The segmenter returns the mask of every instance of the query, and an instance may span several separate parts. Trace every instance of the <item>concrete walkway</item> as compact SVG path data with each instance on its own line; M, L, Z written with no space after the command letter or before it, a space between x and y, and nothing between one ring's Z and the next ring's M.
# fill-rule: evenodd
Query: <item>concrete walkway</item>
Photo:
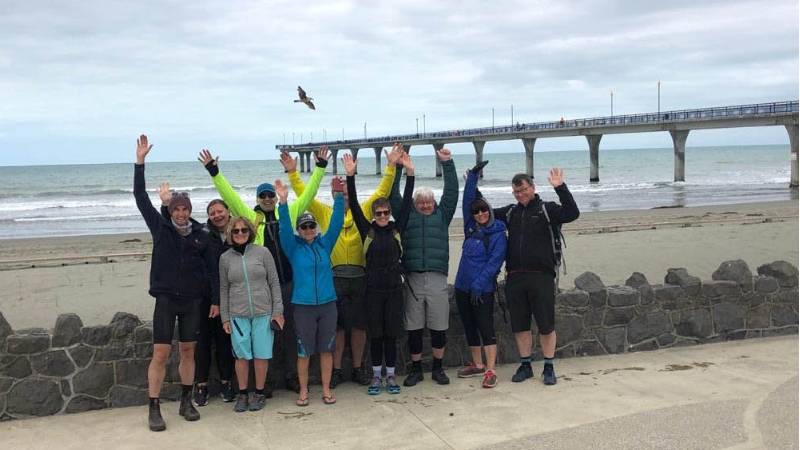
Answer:
M480 378L457 379L451 369L452 385L444 387L432 384L427 373L425 383L396 395L366 396L365 389L349 383L337 388L337 405L323 406L318 385L312 389L310 407L294 407L295 394L280 390L262 412L234 414L231 406L216 399L201 410L202 421L188 424L177 416L177 402L161 406L169 427L164 433L150 433L146 426L147 407L135 407L0 423L0 449L138 448L149 449L209 448L214 450L253 448L428 448L565 448L646 448L716 449L798 448L798 336L757 339L612 356L575 358L557 361L558 385L546 388L538 378L518 385L509 381L516 366L503 366L498 371L501 382L495 390L480 389ZM539 375L542 364L536 363L534 372Z

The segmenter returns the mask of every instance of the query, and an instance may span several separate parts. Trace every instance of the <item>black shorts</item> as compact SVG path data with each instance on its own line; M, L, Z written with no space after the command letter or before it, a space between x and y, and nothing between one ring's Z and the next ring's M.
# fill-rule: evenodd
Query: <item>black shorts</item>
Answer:
M336 305L337 311L337 327L348 331L353 328L362 329L366 329L367 325L365 304L364 299L364 292L365 288L364 277L349 278L339 277L334 277L334 285L337 297Z
M322 353L333 352L335 347L337 310L332 301L321 305L294 305L294 314L295 330L297 338L297 356L303 358L307 358L318 352Z
M153 318L153 344L172 344L176 318L178 322L179 335L178 340L182 342L196 342L200 324L201 316L200 307L202 303L202 299L178 299L172 296L160 294L156 297Z
M399 286L395 289L387 290L383 290L367 287L365 295L366 310L368 326L368 334L371 339L378 338L397 338L401 336L403 331L403 322L404 300L402 286Z
M555 300L555 276L549 273L541 272L513 273L506 281L505 292L506 300L511 320L511 328L514 333L527 331L531 330L531 315L533 315L540 335L550 334L554 330L555 316L554 310Z

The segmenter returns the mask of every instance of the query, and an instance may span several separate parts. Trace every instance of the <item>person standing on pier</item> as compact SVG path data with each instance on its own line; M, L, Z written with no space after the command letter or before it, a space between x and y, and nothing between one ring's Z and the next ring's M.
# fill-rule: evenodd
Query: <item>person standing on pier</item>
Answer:
M151 431L164 431L166 426L160 411L160 391L166 372L166 364L171 352L175 323L177 318L180 361L178 369L182 386L179 414L188 421L199 421L200 415L192 404L191 396L195 372L195 348L199 322L207 314L199 309L205 294L210 291L212 298L218 298L217 256L209 242L210 236L201 224L190 218L192 206L187 193L173 193L168 206L170 218L165 218L153 205L146 191L145 182L145 159L152 148L146 135L141 135L137 142L133 192L136 204L152 236L153 246L150 271L149 294L156 299L153 317L153 354L148 370L149 412L148 424Z
M426 325L430 331L433 360L431 378L441 385L449 384L449 379L443 369L442 364L446 341L446 332L449 327L449 294L447 284L447 277L449 265L449 226L456 210L459 191L456 170L449 149L436 150L437 157L441 163L444 179L443 193L438 204L435 200L433 192L430 188L423 187L416 190L413 200L414 206L411 210L405 227L400 230L403 247L402 263L406 272L407 286L404 310L405 327L408 332L408 344L412 362L412 366L403 384L410 387L423 380L422 361L423 333ZM402 200L399 190L399 177L395 177L390 198L392 211L402 210Z
M365 348L367 323L364 295L365 285L365 258L362 240L347 201L348 193L345 185L345 211L344 224L331 256L337 300L336 305L338 313L336 347L334 354L334 366L331 384L332 389L343 382L342 363L345 347L346 332L350 331L350 346L352 353L352 365L351 379L361 385L369 385L372 379L372 373L363 369L363 353ZM372 203L379 198L388 196L395 177L395 162L399 159L402 152L402 146L395 146L387 155L387 164L384 175L374 193L362 204L365 216L368 221L372 220ZM296 169L296 161L284 153L280 159L288 174L289 182L297 196L304 196L309 189L302 181ZM308 211L316 218L323 233L327 232L333 212L333 207L314 199L308 204Z
M512 378L512 382L520 382L533 377L531 362L532 347L531 318L533 314L537 326L544 359L542 378L545 385L555 385L557 380L554 369L554 359L556 346L555 317L556 274L558 263L554 235L557 231L553 227L576 220L579 216L579 211L572 195L564 182L562 169L552 168L547 179L558 195L560 203L543 201L537 193L532 178L526 174L516 174L512 179L513 194L518 203L493 210L494 217L505 222L508 229L508 246L506 254L506 281L505 294L521 364Z

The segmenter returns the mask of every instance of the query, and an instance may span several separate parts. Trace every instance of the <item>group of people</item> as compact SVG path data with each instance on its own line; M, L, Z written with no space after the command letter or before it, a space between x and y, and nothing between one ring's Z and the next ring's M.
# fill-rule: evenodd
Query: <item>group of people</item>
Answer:
M280 159L290 181L259 184L255 208L245 204L222 173L210 151L202 150L198 159L208 171L221 198L207 204L208 222L201 224L191 218L192 204L187 194L171 192L166 182L160 188L161 210L155 210L145 190L144 162L152 147L144 134L137 141L134 187L135 201L152 235L153 245L149 294L156 298L153 320L153 355L148 372L150 430L165 430L159 399L177 319L182 391L179 414L189 421L200 419L196 407L208 403L207 385L211 350L215 347L223 400L233 402L235 412L261 410L268 400L267 373L273 354L285 364L285 387L298 393L297 406L309 405L309 358L318 352L323 404L335 404L334 388L344 381L342 366L347 332L352 356L351 380L366 387L369 395L402 392L396 377L397 341L406 330L411 364L402 385L410 388L424 380L422 361L424 329L429 330L432 353L431 379L442 386L451 382L442 365L449 326L449 227L458 207L459 181L449 149L437 148L444 179L443 193L437 201L431 188L415 186L414 166L410 155L399 142L386 153L387 165L381 181L367 200L359 203L356 187L357 162L349 153L342 157L347 179L331 178L332 206L315 199L331 153L323 146L316 154L316 167L305 183L296 170L296 160L284 152ZM559 198L559 203L542 201L530 176L518 174L511 180L516 203L493 209L477 188L485 161L467 171L462 201L464 240L455 285L455 299L473 359L457 371L459 377L482 376L484 389L497 386L494 311L497 274L506 263L506 297L521 363L511 381L520 382L533 377L531 315L536 321L544 358L542 380L546 385L556 384L553 360L555 352L554 309L558 255L553 240L553 228L578 218L579 211L559 169L551 169L548 179ZM369 338L369 368L365 367L364 348ZM402 196L399 189L403 169L406 175ZM289 187L296 193L295 201L288 203ZM256 380L249 380L251 360Z

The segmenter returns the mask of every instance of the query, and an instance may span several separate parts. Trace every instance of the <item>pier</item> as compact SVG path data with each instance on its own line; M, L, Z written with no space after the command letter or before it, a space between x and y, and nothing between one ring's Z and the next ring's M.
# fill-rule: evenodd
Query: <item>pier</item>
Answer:
M301 172L307 172L312 169L311 154L326 144L333 154L333 172L338 174L337 155L340 150L350 150L355 159L361 149L371 148L375 154L375 174L381 174L381 151L396 142L402 143L407 150L417 146L432 146L433 150L441 149L446 144L471 142L474 146L476 162L482 161L485 143L491 141L521 140L525 155L525 165L527 174L533 177L535 144L538 139L572 136L585 136L589 150L590 166L590 182L599 182L600 143L603 136L609 134L668 132L672 138L674 157L674 181L685 181L685 147L690 131L695 130L746 127L784 126L789 136L790 150L789 160L791 168L790 187L798 187L798 100L790 101L681 110L577 119L564 119L549 122L519 123L513 125L451 130L356 139L305 143L293 145L276 145L276 150L298 153ZM436 159L436 176L442 176L441 166Z

